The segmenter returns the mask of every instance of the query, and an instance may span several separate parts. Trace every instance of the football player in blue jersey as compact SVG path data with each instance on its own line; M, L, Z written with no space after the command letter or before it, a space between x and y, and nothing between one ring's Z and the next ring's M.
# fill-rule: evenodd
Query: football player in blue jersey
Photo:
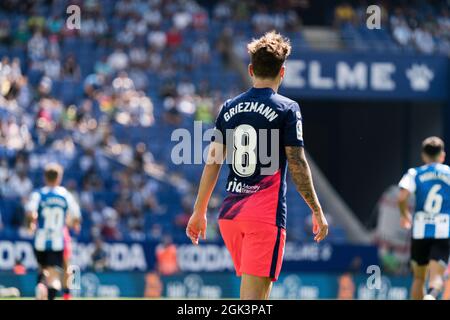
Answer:
M424 165L416 168L412 168L404 175L399 184L400 190L398 202L401 214L401 224L403 228L412 229L411 254L411 263L414 277L411 292L412 299L418 299L435 300L442 290L444 282L444 275L448 262L450 250L450 167L443 164L445 160L444 142L439 137L429 137L422 142L422 157ZM410 213L409 204L409 196L415 194L414 214ZM428 289L424 291L427 272L429 276Z
M278 33L269 32L247 44L251 61L248 71L253 83L252 88L225 102L216 120L216 134L210 146L209 156L213 159L217 157L217 161L208 161L204 168L194 209L186 230L187 235L194 244L198 244L200 236L204 240L207 222L206 217L207 206L218 177L224 155L226 155L229 172L226 187L227 194L219 211L219 227L226 246L231 255L237 275L242 277L240 299L269 299L272 283L278 279L282 263L286 237L286 178L288 169L295 185L311 209L312 213L314 240L321 241L328 235L328 224L315 191L309 166L304 150L302 116L298 103L278 93L278 90L285 73L285 62L291 50L290 41Z
M61 276L64 260L63 252L64 248L64 230L66 226L72 226L79 225L81 217L80 209L74 198L64 187L60 186L63 174L62 166L52 163L45 167L44 176L45 182L45 186L36 191L31 194L30 199L26 206L27 216L31 225L35 226L35 234L34 245L36 258L39 266L38 280L36 288L36 298L41 300L45 299L54 300L61 287Z

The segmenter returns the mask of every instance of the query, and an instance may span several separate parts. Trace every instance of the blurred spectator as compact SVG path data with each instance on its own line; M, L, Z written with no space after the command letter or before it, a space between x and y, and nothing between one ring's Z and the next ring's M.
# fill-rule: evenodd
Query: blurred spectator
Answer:
M54 54L50 54L46 60L45 59L43 70L44 68L44 75L48 77L53 80L57 80L60 78L61 72L61 64L58 56Z
M130 78L133 82L135 86L136 90L140 91L145 90L148 86L148 79L147 75L141 68L135 67L130 70L129 76Z
M153 8L149 8L149 9L143 12L143 17L150 27L155 27L161 25L162 19L162 15L161 10L158 10L156 2L154 3L153 4Z
M101 237L107 240L120 240L122 237L119 231L119 220L118 213L114 208L108 207L104 207L101 212L103 219L103 223L101 227Z
M26 22L23 20L22 19L19 23L19 25L13 37L14 41L14 44L21 45L26 44L28 41L30 37L30 33L27 26Z
M267 7L263 5L262 5L258 7L257 12L253 15L252 19L252 23L256 33L262 33L266 32L275 27L275 15L272 15L269 11Z
M166 37L167 41L167 45L172 49L180 46L182 42L182 36L179 30L173 27L167 32Z
M0 21L0 44L7 45L9 45L10 44L12 40L11 35L11 31L10 24L8 20L3 20L5 21Z
M423 53L430 54L434 52L435 48L435 44L432 35L426 30L419 28L417 28L413 33L413 37L415 44L419 50L419 51Z
M213 114L213 106L212 99L208 98L198 98L196 104L196 111L195 120L204 122L205 123L213 123L215 118Z
M129 54L130 58L130 63L132 67L145 67L147 63L147 53L144 46L136 46L131 49Z
M33 189L33 185L31 181L27 176L25 169L20 169L16 168L16 172L9 178L6 188L5 192L5 196L9 197L13 197L26 198L30 194Z
M175 126L179 125L182 121L182 117L177 107L176 100L172 97L166 97L163 104L165 109L164 115L164 119L167 124Z
M66 59L63 66L62 73L63 77L64 77L69 80L73 80L77 81L79 80L81 75L80 68L77 63L75 58L73 55L69 55Z
M167 43L167 37L165 32L158 28L154 28L153 30L149 32L147 37L147 41L151 48L159 50L164 49Z
M100 16L93 14L86 14L86 15L83 19L83 26L80 30L80 34L82 37L99 39L103 36L108 32L108 25L104 18Z
M113 80L112 85L115 91L120 92L122 92L134 89L134 85L133 81L129 78L127 73L123 71L119 72L118 76Z
M192 17L190 13L186 11L179 11L181 12L176 12L173 16L173 24L177 30L182 30L186 28L190 25L192 21Z
M45 18L37 13L37 8L32 6L28 16L28 25L31 30L36 30L39 32L43 30L44 30L45 22Z
M135 15L127 22L126 27L126 29L132 30L133 33L135 38L143 37L147 33L148 29L147 22L139 15Z
M393 26L393 34L394 38L399 44L403 46L407 46L410 42L412 38L412 32L405 21L400 21L397 25Z
M150 240L154 240L154 241L158 240L158 241L162 238L163 234L163 229L160 224L159 224L156 223L152 224L151 228L149 231L148 235Z
M46 24L46 29L52 34L58 34L62 31L64 23L64 22L62 18L57 16L58 15L53 15L47 19Z
M128 67L129 61L127 54L123 52L124 51L120 49L116 49L108 58L108 63L111 67L112 69L117 71L126 69Z
M95 73L106 77L110 76L113 72L114 71L110 64L108 62L108 58L107 56L103 56L100 58L101 59L96 61L94 68Z
M164 235L162 241L156 248L157 271L162 275L169 276L167 275L172 275L178 272L179 270L177 259L177 249L170 236L168 235Z
M33 70L34 69L39 69L38 64L38 63L44 59L46 51L47 44L47 40L43 35L41 31L36 31L28 42L28 55L33 64L32 65ZM33 67L35 64L37 66Z
M145 280L146 278L146 283L144 296L150 298L158 298L162 296L163 290L163 284L159 276L156 272L151 272L146 275Z
M92 268L95 272L101 272L106 270L107 266L107 254L103 247L103 243L99 237L95 241L95 246L94 251L93 251L91 256Z
M85 79L84 84L84 91L86 95L90 98L96 98L96 94L100 91L102 87L105 83L105 76L107 73L100 71L99 72L88 75ZM99 70L102 67L98 66Z
M20 259L16 259L15 264L13 270L13 272L16 276L25 275L27 271L26 272L26 268L22 262L22 260Z
M354 23L356 18L356 14L354 9L350 3L346 1L345 1L335 7L334 16L334 21L335 25L339 26L343 24L350 23Z
M210 59L210 48L209 43L206 38L201 38L194 43L192 48L192 52L194 63L200 63L198 64L208 63Z
M352 300L354 299L355 291L355 285L352 274L350 273L345 273L339 277L338 284L338 293L337 298L340 300Z
M230 2L221 0L218 3L214 8L213 15L214 19L216 19L219 21L226 21L230 19L232 14L233 14L230 4Z

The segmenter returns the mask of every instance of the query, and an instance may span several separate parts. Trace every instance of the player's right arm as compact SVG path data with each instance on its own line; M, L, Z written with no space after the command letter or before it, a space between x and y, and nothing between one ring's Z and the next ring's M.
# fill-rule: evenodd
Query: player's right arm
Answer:
M401 188L398 197L398 205L400 212L401 219L400 222L402 227L406 229L410 229L412 225L412 220L408 202L409 202L410 193L408 190Z
M35 191L31 194L29 199L25 206L25 221L27 229L33 232L36 228L37 221L38 215L37 211L38 211L40 199L40 193Z
M79 206L72 194L68 193L67 198L68 205L67 226L73 230L77 233L79 233L81 228L81 211Z
M315 235L314 240L319 242L327 236L328 232L328 224L323 212L314 187L310 168L305 155L304 148L300 146L286 146L285 149L290 173L293 181L296 186L297 190L311 209L313 214L313 231Z
M203 171L199 186L198 194L194 206L193 213L188 223L186 230L186 234L191 240L193 244L198 244L199 237L205 240L206 236L207 218L206 216L208 204L218 178L223 160L226 152L226 149L224 144L216 142L211 142L208 154L208 158Z
M415 179L416 173L416 169L410 169L402 178L399 184L400 189L397 201L400 212L400 217L401 215L400 222L402 227L408 229L412 228L412 217L409 208L409 198L411 194L415 192L416 186Z

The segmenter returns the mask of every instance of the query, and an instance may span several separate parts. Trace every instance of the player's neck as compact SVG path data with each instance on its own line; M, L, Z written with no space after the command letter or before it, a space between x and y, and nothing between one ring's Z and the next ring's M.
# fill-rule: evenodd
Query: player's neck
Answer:
M441 160L440 162L439 159L427 159L424 161L425 165L440 164L442 164Z
M253 82L253 87L258 89L265 88L270 88L275 92L277 92L279 88L279 83L272 80L268 80L256 79Z
M53 189L59 186L59 184L54 183L52 184L48 183L45 185L49 188Z

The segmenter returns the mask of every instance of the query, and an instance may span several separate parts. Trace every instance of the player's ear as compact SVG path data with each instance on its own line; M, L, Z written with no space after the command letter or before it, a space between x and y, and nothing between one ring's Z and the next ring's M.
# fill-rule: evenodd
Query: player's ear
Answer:
M446 155L445 151L442 151L440 158L440 162L443 163L445 162Z
M253 66L251 63L248 65L248 73L250 76L251 77L255 76L254 75Z
M283 79L285 75L285 65L282 65L280 69L279 76L280 74L280 79Z

